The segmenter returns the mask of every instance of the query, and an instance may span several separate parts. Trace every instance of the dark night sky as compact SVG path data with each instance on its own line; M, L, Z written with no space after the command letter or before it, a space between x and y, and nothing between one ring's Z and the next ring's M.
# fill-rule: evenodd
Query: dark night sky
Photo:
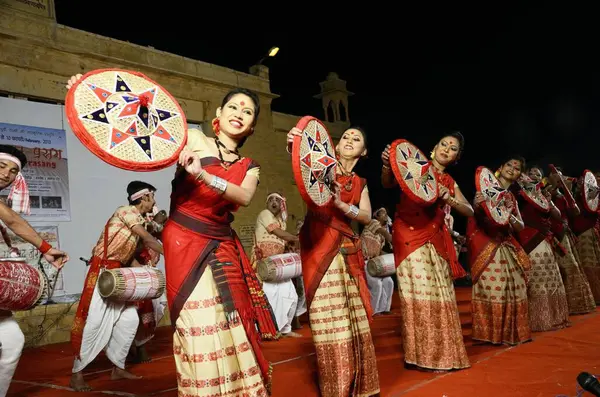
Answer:
M281 48L279 54L265 63L270 67L272 92L282 96L273 103L273 110L299 115L323 117L320 100L312 98L319 92L319 84L331 70L348 82L348 89L356 94L349 101L350 121L367 129L371 156L357 170L368 177L373 205L393 205L394 195L387 194L388 202L383 202L378 176L381 167L380 154L385 144L399 137L410 139L427 154L444 132L457 128L466 136L466 150L459 164L449 169L468 198L472 198L474 170L480 165L496 168L505 155L519 152L531 162L561 164L569 175L580 175L584 168L597 169L599 144L597 107L599 103L598 86L598 35L593 9L562 4L535 6L498 7L425 5L421 10L395 4L397 9L381 6L367 11L363 1L360 8L325 8L321 3L312 8L306 3L276 3L278 8L258 9L256 3L220 2L218 6L196 1L197 10L179 8L174 1L170 10L144 1L129 7L122 2L118 13L111 7L95 9L89 15L72 1L56 0L57 22L73 27L246 72L274 44ZM294 11L282 11L282 5L292 7ZM273 11L273 16L259 15L265 11ZM137 15L128 23L126 15Z

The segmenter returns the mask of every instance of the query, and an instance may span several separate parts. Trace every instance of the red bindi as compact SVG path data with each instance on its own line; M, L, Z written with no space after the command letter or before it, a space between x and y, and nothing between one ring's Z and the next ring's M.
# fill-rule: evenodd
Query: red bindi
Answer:
M246 102L242 101L240 102L243 107L245 104L245 103Z

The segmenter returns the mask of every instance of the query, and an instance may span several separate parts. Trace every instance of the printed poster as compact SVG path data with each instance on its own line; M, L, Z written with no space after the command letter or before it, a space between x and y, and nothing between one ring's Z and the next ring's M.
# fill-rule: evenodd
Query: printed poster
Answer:
M24 152L27 158L28 162L23 171L30 193L31 215L23 217L30 222L45 221L71 221L69 187L66 134L65 130L54 129L4 123L0 123L0 144L5 144L15 146ZM10 187L0 191L0 198L6 202Z
M5 260L10 258L10 249L6 242L6 238L10 239L12 247L18 249L20 253L19 258L24 258L29 265L39 269L41 265L50 282L50 288L54 287L54 295L60 295L65 293L64 286L63 269L59 272L49 263L43 257L40 263L41 252L34 246L14 234L10 229L6 228L0 239L0 258ZM58 230L58 225L50 226L33 226L37 233L54 248L60 249ZM0 227L4 226L0 223Z

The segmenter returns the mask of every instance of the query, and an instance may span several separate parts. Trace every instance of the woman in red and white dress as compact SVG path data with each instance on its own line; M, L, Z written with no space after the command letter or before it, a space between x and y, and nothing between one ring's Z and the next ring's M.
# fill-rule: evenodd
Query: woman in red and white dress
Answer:
M451 176L446 172L446 168L458 161L464 149L464 138L458 131L443 136L433 149L431 162L439 188L439 200L431 206L424 207L409 199L406 194L401 193L396 211L392 234L402 319L401 327L406 367L437 371L466 368L470 366L463 339L453 283L453 278L465 277L466 273L458 262L452 238L445 222L446 214L443 208L448 205L462 216L473 216L473 209ZM397 184L390 168L388 145L382 155L383 164L382 181L384 187L392 187Z

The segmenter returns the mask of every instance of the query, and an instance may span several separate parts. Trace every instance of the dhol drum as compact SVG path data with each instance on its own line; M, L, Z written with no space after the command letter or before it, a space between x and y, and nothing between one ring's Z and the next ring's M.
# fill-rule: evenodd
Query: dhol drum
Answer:
M395 264L394 255L390 253L391 254L386 254L370 259L367 264L367 270L369 274L373 277L379 277L379 278L391 276L395 274L396 270Z
M98 280L99 293L104 298L117 301L135 301L158 298L163 295L166 285L165 275L160 270L150 267L127 267L102 271Z
M286 253L284 254L274 255L257 262L257 271L260 277L263 282L282 282L302 275L302 268L300 255L296 253Z
M25 258L4 258L0 260L0 310L20 311L25 310L29 310L35 307L46 297L48 283L42 272L26 262Z

